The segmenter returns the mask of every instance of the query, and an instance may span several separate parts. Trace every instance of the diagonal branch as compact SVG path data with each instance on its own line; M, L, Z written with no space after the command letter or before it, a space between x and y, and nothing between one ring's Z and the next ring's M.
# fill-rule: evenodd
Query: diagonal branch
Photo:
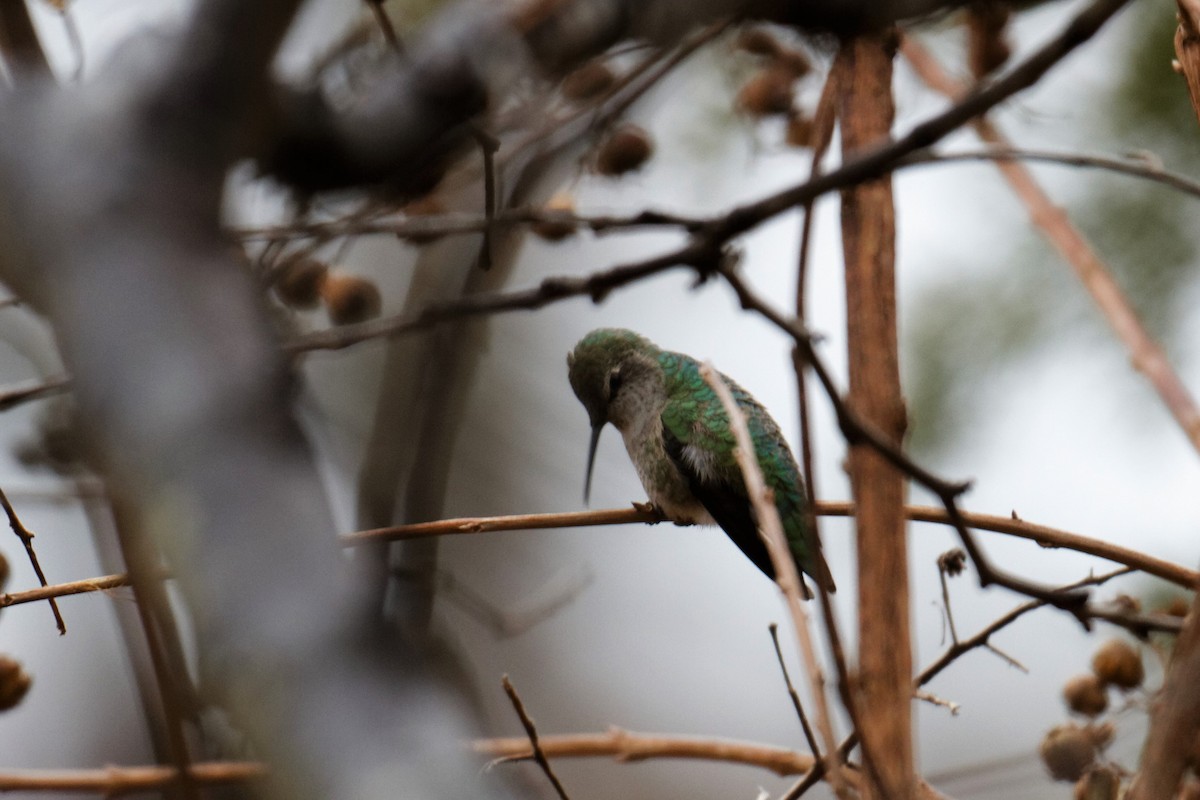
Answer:
M49 586L33 546L34 534L26 528L20 520L4 491L0 488L0 504L8 518L9 524L15 535L19 538L23 545L33 569L42 587ZM52 610L60 635L65 635L66 631L65 621L53 596L48 596L48 601Z
M1101 313L1128 350L1134 367L1146 376L1195 449L1200 453L1200 410L1160 345L1145 328L1135 310L1103 261L1083 235L1040 186L1026 166L1014 160L1004 160L996 164L1013 191L1025 205L1033 222L1067 262L1090 295ZM964 87L948 76L931 54L912 38L906 38L901 46L905 56L926 83L953 100L962 94ZM991 121L980 117L972 123L980 137L990 144L1007 146L1011 143Z
M748 425L729 388L708 362L701 366L700 374L719 399L727 415L735 442L734 454L741 470L760 536L767 548L776 581L785 601L808 673L811 693L817 710L816 723L824 742L826 752L821 760L835 792L839 798L849 797L849 792L836 746L828 701L825 694L823 674L817 659L809 628L809 620L802 604L802 586L794 559L790 555L781 521L770 490L766 485L759 466Z

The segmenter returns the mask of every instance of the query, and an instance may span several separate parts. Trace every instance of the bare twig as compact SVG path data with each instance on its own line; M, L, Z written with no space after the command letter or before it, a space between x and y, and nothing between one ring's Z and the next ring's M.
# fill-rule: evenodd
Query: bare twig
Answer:
M471 534L495 531L528 530L568 527L578 527L636 523L640 522L652 524L666 520L658 510L648 505L629 508L574 512L451 519L401 525L346 534L342 538L344 544L351 546L374 540L392 541L442 535Z
M804 710L801 699L793 684L780 646L777 623L772 622L769 626L769 631L779 666L789 695L811 752L815 758L821 759L821 750Z
M502 685L525 729L534 760L542 770L555 790L560 800L570 800L568 794L553 770L545 753L540 746L537 732L534 722L528 714L523 703L506 674L502 679Z
M975 150L934 151L930 150L916 151L899 162L898 167L966 161L1014 161L1037 162L1067 167L1097 169L1138 178L1163 185L1193 197L1200 197L1200 183L1182 174L1165 170L1150 153L1138 153L1117 157L1107 155L1025 148L1012 146L994 145Z
M824 689L824 680L809 630L809 620L802 604L801 584L796 565L789 552L781 521L771 493L764 481L745 418L721 376L707 362L701 366L701 375L720 401L727 415L736 443L734 454L741 470L760 534L767 548L775 574L775 579L783 595L804 660L810 682L810 688L817 711L816 724L825 743L825 754L823 759L830 782L839 798L848 796L848 790L838 755L827 698Z
M948 521L955 529L964 547L975 566L981 586L996 584L1030 597L1045 599L1074 614L1086 628L1088 617L1080 612L1087 600L1086 594L1079 592L1063 593L997 569L985 556L968 529L957 504L957 498L969 487L969 483L952 483L937 476L914 462L889 438L847 406L833 381L831 374L815 350L812 335L796 321L786 317L760 297L735 271L727 266L720 266L718 271L735 292L744 308L752 309L793 337L799 351L807 358L833 406L843 433L850 444L865 442L869 444L894 466L936 494L943 503Z
M95 769L0 771L0 792L16 791L33 792L88 792L110 797L133 793L167 789L176 784L180 777L177 770L166 765L124 767L111 766ZM189 765L189 777L198 784L212 786L243 784L257 781L266 775L268 769L259 762L200 762Z
M1018 606L993 622L974 635L961 641L956 639L946 651L918 674L914 680L914 688L919 688L925 685L952 663L964 654L976 648L988 646L990 637L1029 612L1047 605L1044 600L1032 600ZM1088 586L1098 586L1112 579L1130 573L1130 568L1124 568L1098 576L1091 577L1062 588L1070 589Z
M128 568L136 609L153 671L164 718L168 753L178 776L178 786L185 800L200 800L200 790L190 771L191 759L184 730L184 719L187 713L183 683L191 679L181 665L169 665L160 622L172 614L162 582L157 553L124 499L119 497L112 503L121 554Z
M1108 268L1089 242L1039 185L1025 166L1015 161L1005 160L997 163L999 168L1017 196L1025 205L1033 222L1069 264L1114 332L1129 351L1134 367L1145 375L1196 450L1200 452L1200 409L1168 359L1160 344L1148 332ZM905 56L926 83L953 100L961 95L964 88L947 75L930 53L909 37L902 46ZM973 124L980 137L990 143L1006 146L1010 143L994 124L980 117Z
M1195 588L1200 580L1200 573L1137 551L1097 539L1019 519L1014 513L1009 517L967 512L959 512L963 521L971 528L1007 534L1034 541L1043 547L1068 549L1120 563L1190 589ZM949 525L953 524L943 508L909 504L904 511L909 520ZM852 503L827 502L819 504L818 513L833 516L850 516L853 512Z
M891 171L904 156L933 144L963 124L1035 82L1056 63L1089 38L1128 0L1097 0L1073 19L1061 33L1000 79L972 93L942 113L913 128L908 134L868 151L832 171L814 176L797 186L735 208L701 226L686 245L670 252L583 277L563 276L548 278L532 289L468 296L458 301L432 305L419 312L311 333L292 339L285 348L293 354L316 350L338 350L376 338L413 332L451 319L539 308L565 298L587 296L598 302L615 289L680 266L692 266L703 278L709 275L720 262L723 248L728 242L783 212L805 204L825 193L866 181Z
M53 598L108 590L129 585L129 577L123 573L46 586L41 588L17 592L0 594L0 608Z
M341 535L343 545L353 547L372 541L386 541L435 536L473 534L491 532L645 523L654 525L664 519L653 507L640 505L631 508L559 513L447 519L431 522L409 524ZM1200 584L1200 573L1142 553L1095 539L1013 518L963 512L962 518L972 528L1018 536L1035 541L1044 547L1068 549L1113 561L1190 589ZM0 595L0 608L57 597L105 590L128 585L127 575L109 575ZM904 509L909 520L952 525L943 508L910 505ZM850 516L853 512L853 504L844 502L818 502L815 513L827 516ZM1096 614L1100 618L1105 619L1110 615Z
M946 708L950 712L952 716L956 716L961 709L961 704L944 698L924 690L914 690L912 695L914 698L933 705Z
M22 524L3 489L0 489L0 504L8 518L10 527L22 543L26 552L32 567L42 587L46 587L48 583L33 546L34 534ZM48 599L60 635L65 635L66 631L65 621L62 616L55 599L51 595Z
M743 764L761 767L782 776L803 774L812 768L815 760L810 756L785 748L725 740L658 734L636 733L613 727L607 733L539 736L539 743L546 756L554 758L611 756L622 763L662 758L695 759ZM475 739L471 747L476 753L504 760L530 759L535 756L526 737Z

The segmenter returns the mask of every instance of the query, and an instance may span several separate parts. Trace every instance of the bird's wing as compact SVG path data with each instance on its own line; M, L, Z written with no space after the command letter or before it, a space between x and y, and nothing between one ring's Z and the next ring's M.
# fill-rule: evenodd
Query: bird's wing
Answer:
M687 481L692 492L720 526L751 561L771 578L775 575L766 548L759 535L743 480L733 454L735 442L725 411L718 398L700 374L698 363L689 357L667 352L660 358L666 375L669 400L662 413L664 445L669 458Z
M735 443L723 405L699 373L699 364L687 356L666 352L662 358L670 399L662 414L664 445L669 458L686 479L693 494L752 562L770 577L775 577L767 551L760 538L743 478L733 454ZM832 592L835 587L807 518L807 495L798 467L776 424L757 401L733 381L721 375L745 415L764 480L773 491L791 553L801 568Z

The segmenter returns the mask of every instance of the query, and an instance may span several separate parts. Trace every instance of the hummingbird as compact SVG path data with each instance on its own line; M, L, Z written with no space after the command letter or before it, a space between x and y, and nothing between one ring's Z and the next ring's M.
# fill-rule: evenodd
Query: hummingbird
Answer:
M606 424L612 423L623 437L626 448L651 502L676 524L718 524L749 559L772 580L775 576L766 547L760 537L756 519L735 454L735 440L725 408L700 373L700 363L684 354L663 350L644 337L627 329L601 328L588 333L567 356L570 385L588 413L591 429L584 493L585 503L588 499L598 441ZM729 377L719 373L746 417L758 462L767 486L772 489L790 551L798 566L829 593L836 589L808 514L808 498L800 470L777 424L759 402Z

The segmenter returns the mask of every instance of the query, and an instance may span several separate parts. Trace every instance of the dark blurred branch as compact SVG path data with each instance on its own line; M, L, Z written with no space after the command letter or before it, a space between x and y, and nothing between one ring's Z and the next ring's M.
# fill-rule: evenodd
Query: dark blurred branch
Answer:
M1037 81L1044 73L1089 38L1128 0L1098 0L1080 13L1059 34L1002 77L970 93L945 111L914 127L909 133L848 160L839 168L762 199L730 210L694 229L690 241L674 251L584 277L565 276L546 279L535 288L505 293L481 294L425 307L420 312L301 335L286 345L292 353L323 349L341 349L382 336L394 336L422 329L450 319L538 308L569 297L588 296L598 302L606 297L612 290L677 267L691 266L703 277L709 276L721 262L727 243L779 214L808 203L826 193L878 177L894 169L905 156L932 145L957 128Z
M4 280L51 320L70 373L91 464L128 506L131 526L153 532L191 606L204 681L274 767L268 782L275 797L359 799L375 795L383 775L392 786L421 785L429 798L492 795L492 788L477 789L456 745L467 731L465 706L387 631L363 623L357 588L339 556L323 485L292 411L291 378L257 284L218 229L228 167L260 142L269 66L298 0L199 0L181 36L132 40L94 81L66 90L46 85L0 98L0 239Z
M42 80L52 77L51 69L33 24L27 3L33 0L4 0L0 5L0 56L14 82L22 83L28 80Z

